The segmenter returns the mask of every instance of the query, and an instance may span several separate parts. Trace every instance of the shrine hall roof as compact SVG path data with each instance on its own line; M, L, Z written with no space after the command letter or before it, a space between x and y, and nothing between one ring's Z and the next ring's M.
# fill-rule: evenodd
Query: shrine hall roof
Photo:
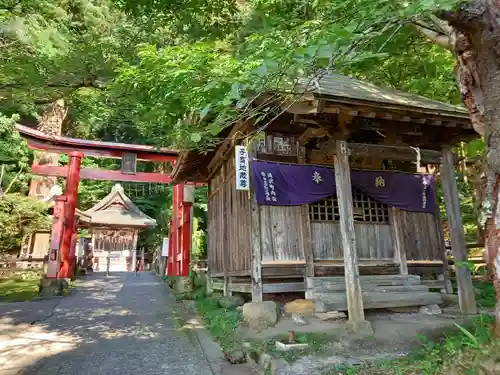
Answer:
M138 227L147 228L156 226L156 220L150 217L144 213L126 196L122 187L120 184L115 184L110 193L90 209L82 212L91 219L85 222L91 226L103 226L128 227Z
M296 114L302 114L311 117L312 122L302 124L309 127L317 127L314 123L315 116L325 111L323 106L329 106L351 110L358 110L373 114L379 112L395 122L398 115L402 121L416 120L415 125L425 124L428 119L434 122L433 128L437 129L446 127L447 131L441 140L439 147L445 144L452 144L464 139L471 139L478 136L472 127L467 110L463 107L427 98L416 94L379 87L369 83L330 71L324 71L312 77L299 78L297 86L291 91L303 97L291 99L280 106L282 110L279 116L292 124L291 115ZM213 150L193 150L181 152L177 160L172 176L174 182L192 181L205 182L208 178L209 173L207 167L217 151L217 147ZM231 129L236 125L232 124L222 131L217 137L224 139L229 136ZM272 119L278 121L277 116Z
M350 102L355 101L376 104L383 107L392 106L404 108L408 110L415 109L424 109L428 111L433 112L437 115L443 115L463 117L468 117L468 112L464 106L459 106L431 99L412 93L379 87L367 82L336 73L324 71L313 78L308 78L300 80L296 91L313 93L317 97L325 96L330 100L343 99Z

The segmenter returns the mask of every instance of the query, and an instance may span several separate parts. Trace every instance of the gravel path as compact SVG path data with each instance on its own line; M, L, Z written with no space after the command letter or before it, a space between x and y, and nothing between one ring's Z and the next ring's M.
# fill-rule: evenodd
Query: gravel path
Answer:
M174 300L165 284L155 274L145 272L135 275L131 273L114 274L108 277L101 275L89 276L76 282L76 288L70 296L57 300L0 304L0 375L46 375L127 374L168 375L214 375L199 345L179 330L172 311Z

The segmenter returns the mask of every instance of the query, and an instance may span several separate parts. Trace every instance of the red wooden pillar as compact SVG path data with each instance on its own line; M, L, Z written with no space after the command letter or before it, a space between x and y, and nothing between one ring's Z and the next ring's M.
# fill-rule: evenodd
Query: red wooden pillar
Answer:
M78 231L78 220L79 219L75 218L74 223L71 241L70 250L70 261L71 271L73 272L75 271L76 263L76 258L77 258L76 254L76 250Z
M60 195L55 197L54 207L53 211L52 228L51 233L49 257L47 274L47 278L57 278L60 266L60 249L62 237L64 229L64 223L65 219L64 214L65 205L67 200L65 196Z
M180 271L182 276L189 276L190 272L190 260L191 238L191 218L192 202L182 202L182 220L180 229L181 243L181 263L180 261L181 270Z
M169 224L169 234L168 253L166 271L166 276L173 275L173 245L174 241L173 234L172 229L173 231L173 224L172 219Z
M181 269L180 265L181 257L181 239L182 237L180 231L182 215L181 206L183 192L182 185L179 184L174 186L174 199L173 204L174 210L172 214L173 221L173 225L171 229L174 235L173 242L174 243L173 250L173 272L175 276L181 276Z
M67 200L65 208L65 214L66 224L63 236L61 249L60 253L61 257L60 261L61 267L57 278L69 278L73 276L73 271L70 256L72 239L75 228L75 212L77 204L77 197L80 178L81 161L83 157L83 153L77 151L69 152L69 162L68 173L66 181L66 189L64 195L66 196Z

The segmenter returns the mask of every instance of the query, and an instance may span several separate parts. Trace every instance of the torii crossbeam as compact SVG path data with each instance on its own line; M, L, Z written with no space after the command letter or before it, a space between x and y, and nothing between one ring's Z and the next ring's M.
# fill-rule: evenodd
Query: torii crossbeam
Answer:
M33 164L32 173L37 175L66 178L66 189L63 195L55 198L50 250L48 277L66 278L72 277L76 261L77 223L76 215L78 186L81 179L161 183L168 184L172 182L170 175L158 172L145 173L136 171L136 161L147 161L175 165L179 151L150 146L86 140L49 135L25 126L18 125L17 129L26 140L30 149L51 153L67 153L69 157L69 163L67 167L43 164ZM175 185L174 190L172 220L173 226L169 233L171 248L168 255L175 266L168 269L170 275L181 276L189 276L190 246L193 195L184 193L184 185ZM122 159L122 167L120 171L112 170L80 168L84 156L91 156ZM199 185L193 182L185 185Z

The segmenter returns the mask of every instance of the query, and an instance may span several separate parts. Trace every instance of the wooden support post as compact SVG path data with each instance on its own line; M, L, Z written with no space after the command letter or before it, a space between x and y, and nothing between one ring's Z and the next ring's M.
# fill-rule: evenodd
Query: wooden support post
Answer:
M335 169L336 187L337 197L339 205L341 237L344 256L345 277L349 322L356 324L365 320L361 287L360 283L358 261L357 257L356 242L353 214L353 203L348 151L346 141L336 141Z
M395 261L399 266L401 276L402 275L408 275L408 269L406 251L401 223L401 210L392 206L390 213L390 217L391 217L394 236L394 257Z
M471 275L467 266L461 263L468 260L466 243L459 198L456 180L454 164L454 156L450 148L443 149L443 162L441 170L441 178L448 221L448 226L450 231L452 250L455 262L460 307L462 314L477 314L477 309Z
M227 246L228 242L228 218L224 217L221 222L222 224L221 233L222 231L222 244L223 248L222 261L222 265L224 277L223 290L223 296L230 296L229 267L230 260L229 258L231 249ZM219 201L219 209L221 213L225 212L226 206L225 208L226 189L231 188L225 185L226 177L224 165L220 166L221 182L220 190L221 198Z
M301 210L302 222L302 228L303 244L304 256L306 263L305 273L305 277L314 277L315 272L314 269L314 257L312 245L311 223L309 213L309 205L303 205ZM306 164L306 151L305 147L301 146L297 140L297 156L298 162L302 164Z
M262 262L261 235L260 214L259 206L257 202L255 192L250 189L249 196L251 202L250 206L251 222L251 263L252 293L252 302L261 302L263 298L262 271L261 272ZM253 143L249 157L249 161L251 164L256 157L256 143ZM250 186L252 186L253 178L259 178L254 176L250 167Z
M443 226L441 218L439 212L435 216L436 226L436 230L438 234L439 242L441 244L440 251L442 257L443 263L443 272L442 277L443 281L444 291L447 294L453 294L453 287L451 283L450 276L449 268L448 259L446 252L446 247L443 230Z
M132 273L133 271L135 275L136 274L137 268L137 255L135 247L132 252Z
M145 271L145 263L144 265L145 259L145 250L143 246L141 249L141 271Z

